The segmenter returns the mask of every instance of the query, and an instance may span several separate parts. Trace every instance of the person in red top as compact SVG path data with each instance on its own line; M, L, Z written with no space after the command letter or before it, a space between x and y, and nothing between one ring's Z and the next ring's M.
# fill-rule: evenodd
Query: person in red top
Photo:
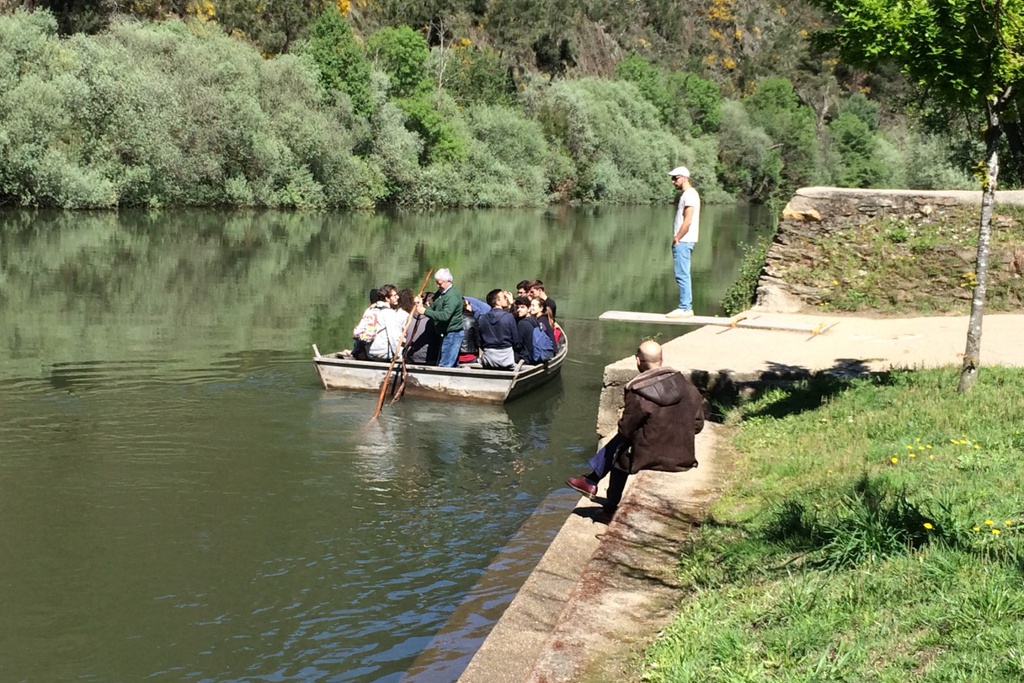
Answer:
M704 401L698 389L679 372L662 364L662 348L657 342L649 340L642 343L635 354L639 373L624 388L624 409L619 421L617 434L590 460L591 472L583 477L569 478L565 482L573 489L592 499L596 496L598 482L607 474L610 478L605 509L612 512L617 508L629 475L645 470L672 472L686 471L698 466L695 454L695 437L704 427Z

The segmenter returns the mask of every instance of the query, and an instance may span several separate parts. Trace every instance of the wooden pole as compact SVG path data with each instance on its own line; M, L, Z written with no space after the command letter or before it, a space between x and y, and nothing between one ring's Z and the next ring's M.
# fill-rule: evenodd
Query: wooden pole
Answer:
M378 418L384 402L388 383L391 377L394 366L399 356L397 350L393 355L386 374L381 384L375 411L370 421ZM434 269L430 269L425 277L418 294L416 298L421 298ZM403 341L414 315L410 314L406 322L402 332L402 339Z

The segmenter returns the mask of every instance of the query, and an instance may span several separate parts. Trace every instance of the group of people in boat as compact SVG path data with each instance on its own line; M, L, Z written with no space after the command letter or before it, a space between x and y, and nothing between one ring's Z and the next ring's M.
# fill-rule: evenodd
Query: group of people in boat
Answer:
M355 359L387 362L404 356L407 363L448 367L477 364L487 368L512 369L520 363L539 364L552 359L563 341L561 329L555 324L556 302L546 294L544 283L539 279L519 281L515 293L498 288L491 290L483 300L461 295L455 287L451 271L441 267L434 276L438 291L418 296L410 289L399 290L390 283L370 291L370 304L354 329L352 354Z

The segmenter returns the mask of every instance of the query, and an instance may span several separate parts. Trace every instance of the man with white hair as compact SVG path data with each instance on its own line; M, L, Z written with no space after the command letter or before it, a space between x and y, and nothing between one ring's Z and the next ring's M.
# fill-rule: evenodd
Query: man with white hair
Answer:
M665 315L670 318L684 318L693 316L691 276L690 270L691 256L699 236L700 200L698 193L690 183L690 172L684 165L672 169L669 173L673 183L681 192L673 225L672 251L675 277L679 290L678 308Z
M418 297L415 311L433 321L437 332L441 335L441 344L439 366L446 367L453 367L457 365L459 352L464 335L463 326L463 298L453 285L452 273L446 268L441 268L434 274L438 290L429 306L425 307Z

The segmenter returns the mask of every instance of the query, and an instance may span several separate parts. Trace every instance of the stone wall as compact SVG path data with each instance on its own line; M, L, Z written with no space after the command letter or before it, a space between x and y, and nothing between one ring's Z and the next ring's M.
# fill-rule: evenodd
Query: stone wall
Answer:
M758 283L757 304L759 309L783 312L798 312L807 308L808 303L817 293L804 287L786 282L784 275L786 269L797 266L809 257L801 247L810 236L846 229L883 217L914 222L928 219L964 206L980 206L982 195L981 191L925 191L858 189L811 187L798 190L783 210L774 242L767 253L764 271ZM996 192L996 204L1024 204L1024 191Z

